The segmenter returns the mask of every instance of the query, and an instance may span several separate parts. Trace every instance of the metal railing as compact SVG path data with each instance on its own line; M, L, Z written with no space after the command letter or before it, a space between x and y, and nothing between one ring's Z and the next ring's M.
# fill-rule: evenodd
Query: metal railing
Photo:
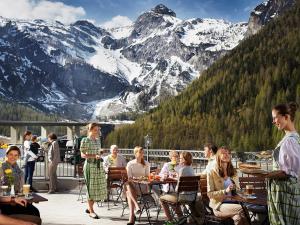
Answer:
M242 153L238 152L232 152L232 161L236 169L240 161L251 163L259 164L264 170L272 170L272 160L268 159L262 159L258 157L255 152L246 152ZM161 169L164 163L169 161L169 149L149 149L148 155L149 157L149 162L151 166L156 166ZM185 150L190 152L193 156L193 163L192 165L196 173L200 173L204 170L207 164L207 160L204 156L204 151L198 150ZM76 163L72 163L63 161L58 164L57 175L59 177L77 177ZM47 157L47 153L45 150L44 158L45 160L41 162L36 162L34 177L47 179L48 175L47 173L48 169ZM133 149L119 149L119 154L121 154L125 157L127 161L134 159ZM24 163L25 162L20 159L18 163L21 168ZM147 154L147 149L145 149L145 157ZM180 151L185 151L184 149Z
M264 170L272 170L272 159L263 159L258 157L256 152L232 152L232 161L235 168L239 167L238 166L238 162L242 162L253 163L260 165ZM149 162L151 166L156 166L161 169L164 163L169 161L169 154L170 150L166 149L149 149ZM195 172L198 173L202 172L205 168L207 164L207 159L205 158L204 151L200 150L181 150L177 152L185 151L189 151L193 156L193 162L192 166L193 166ZM128 161L134 159L133 149L119 149L119 153L123 155ZM147 149L144 149L145 153L145 157L147 154Z

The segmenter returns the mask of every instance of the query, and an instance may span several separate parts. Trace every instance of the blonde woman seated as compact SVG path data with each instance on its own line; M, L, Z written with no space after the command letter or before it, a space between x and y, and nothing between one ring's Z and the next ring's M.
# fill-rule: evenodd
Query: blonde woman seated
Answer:
M129 162L128 163L126 168L127 170L128 177L128 181L126 185L126 192L128 204L130 212L129 217L129 221L126 225L131 225L135 224L135 218L134 211L135 209L140 212L140 207L137 201L137 197L140 193L140 187L136 184L132 182L133 177L134 178L138 178L143 176L148 177L150 173L150 166L148 162L144 160L144 151L142 147L136 146L134 149L135 159ZM147 186L142 186L142 190L143 192L147 192Z
M192 161L192 154L189 152L182 152L180 155L180 162L181 168L179 169L178 176L178 181L181 176L195 176L192 166L191 167ZM160 197L160 202L164 212L168 220L168 221L172 221L173 219L171 215L168 203L165 201L171 201L175 199L176 202L176 197L177 197L176 193L172 193L174 194L167 194ZM180 206L177 206L173 208L179 218L183 216L182 210L181 210ZM191 193L191 195L185 195L181 196L182 200L191 201L195 198L194 197ZM178 187L178 183L175 189L176 191Z
M233 190L239 189L239 182L236 171L233 166L231 162L231 154L230 150L226 147L221 147L218 151L216 155L216 162L215 167L208 172L207 177L207 193L210 200L210 206L213 210L215 215L219 217L228 218L232 218L235 225L249 225L248 221L241 206L241 205L228 202L228 200L226 204L226 196L231 196Z

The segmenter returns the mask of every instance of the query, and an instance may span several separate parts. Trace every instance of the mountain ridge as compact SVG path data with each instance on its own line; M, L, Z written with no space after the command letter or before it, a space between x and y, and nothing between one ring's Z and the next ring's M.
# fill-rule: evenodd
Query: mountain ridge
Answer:
M120 113L144 112L154 108L167 99L181 92L196 78L216 60L222 57L233 49L243 39L247 29L247 23L232 23L221 20L199 18L184 20L177 18L175 12L161 4L139 16L132 26L117 30L106 30L88 21L80 20L68 25L64 25L58 21L48 22L41 20L13 20L0 18L0 95L8 99L34 104L38 109L49 113L57 113L69 119L81 119L85 120L115 116Z

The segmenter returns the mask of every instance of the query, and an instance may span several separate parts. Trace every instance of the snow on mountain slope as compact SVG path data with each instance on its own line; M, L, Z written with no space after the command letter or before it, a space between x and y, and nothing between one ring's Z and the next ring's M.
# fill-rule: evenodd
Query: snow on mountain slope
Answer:
M126 38L130 35L133 29L133 28L132 24L131 26L116 27L114 28L106 29L112 34L113 38L117 39Z
M240 41L244 38L244 34L247 29L247 23L240 23L234 24L227 22L223 20L207 19L197 20L198 19L187 20L187 24L181 27L185 30L185 33L181 39L182 43L188 46L193 46L203 44L213 44L214 46L206 48L205 50L211 51L230 50L236 46L237 46Z
M8 69L5 65L14 58L19 61L18 65L13 65L15 73L23 84L32 80L37 76L41 76L35 87L36 91L32 98L29 91L27 95L49 111L64 112L66 117L80 109L80 116L84 115L87 120L91 114L93 117L115 115L122 112L139 111L147 111L170 97L178 94L216 60L221 57L237 45L243 38L247 28L245 23L231 23L223 20L207 19L196 19L182 20L176 17L176 13L161 4L139 16L133 24L123 26L104 29L88 21L81 20L69 25L65 25L57 21L53 22L38 20L29 21L21 20L12 20L0 18L0 30L3 34L0 38L0 94L20 100L21 95L13 95L12 83L16 78L8 74ZM19 37L20 49L11 46L15 37ZM24 46L22 41L25 37L27 42ZM11 49L6 54L4 49ZM64 110L58 108L63 104ZM18 51L23 52L20 58Z

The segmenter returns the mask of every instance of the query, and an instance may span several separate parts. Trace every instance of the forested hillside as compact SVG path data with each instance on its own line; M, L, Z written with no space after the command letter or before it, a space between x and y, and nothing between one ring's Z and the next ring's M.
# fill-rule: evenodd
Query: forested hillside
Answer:
M0 120L9 121L22 121L20 120L27 121L55 121L58 117L53 115L51 116L47 115L44 113L39 112L29 107L24 106L20 104L15 103L6 101L4 101L0 99ZM10 127L6 126L0 126L0 135L4 135L9 136ZM31 127L27 128L31 130L35 133L39 133L40 132L40 128L38 127L33 128L35 127L29 128Z
M293 101L300 102L300 1L297 1L295 7L267 25L257 34L245 40L241 44L220 60L215 63L195 81L181 94L167 101L151 112L137 119L135 124L126 126L113 132L106 140L106 144L116 143L121 147L131 147L144 143L143 137L148 133L152 135L153 141L153 148L165 148L188 149L202 148L203 144L208 141L212 141L219 145L227 145L237 151L253 151L273 148L278 140L283 136L282 132L278 132L272 125L271 110L273 105L284 102ZM300 129L299 111L296 120L296 127Z

